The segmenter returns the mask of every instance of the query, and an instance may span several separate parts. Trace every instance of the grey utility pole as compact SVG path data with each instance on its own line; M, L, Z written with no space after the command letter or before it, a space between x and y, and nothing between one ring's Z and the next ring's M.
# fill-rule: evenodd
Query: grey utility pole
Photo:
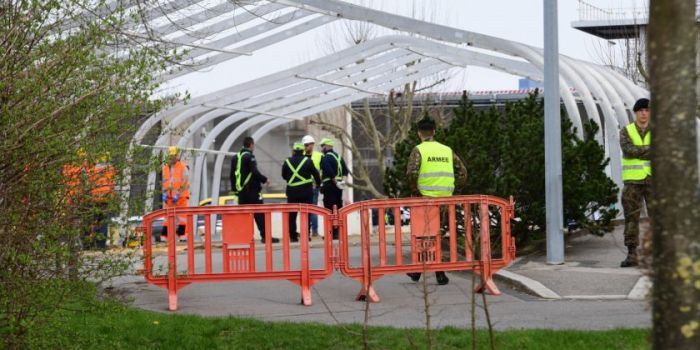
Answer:
M547 264L564 264L563 209L563 199L561 141L560 101L559 82L558 17L557 0L544 0L544 89L545 115L544 120L545 136L545 180L546 202L546 224Z

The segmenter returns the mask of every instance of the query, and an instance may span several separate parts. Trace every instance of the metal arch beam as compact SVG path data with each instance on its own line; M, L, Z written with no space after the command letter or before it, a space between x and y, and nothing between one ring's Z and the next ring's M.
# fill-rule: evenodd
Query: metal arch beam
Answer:
M565 66L569 69L581 80L580 84L586 88L586 93L589 94L597 111L598 104L592 96L595 94L601 107L602 115L599 114L598 124L600 125L601 120L605 119L605 125L609 125L612 121L616 127L617 123L614 111L606 95L598 83L587 74L575 65L570 64L569 60L563 59Z
M318 92L314 91L324 85L313 82L304 81L300 84L292 85L276 92L277 94L284 95L286 99L276 99L272 100L266 95L259 95L253 98L242 101L240 105L236 104L237 108L245 109L260 106L271 108L283 107L289 98L303 99L312 96ZM365 67L365 65L358 65L346 70L340 70L327 77L333 79L338 79L361 70L366 70L370 72L380 69L386 64L403 65L421 57L417 55L396 50L391 53L380 56L381 61L379 65L375 66ZM183 135L178 144L185 142L199 129L212 120L217 118L222 112L216 110L202 116L189 126ZM286 80L293 81L293 79L289 78L279 82L282 86ZM318 91L319 94L324 91ZM238 112L244 112L242 109Z
M510 73L529 76L538 79L542 79L538 72L531 67L528 63L515 61L481 54L468 52L471 57L465 57L461 49L456 49L453 53L455 57L450 57L453 61L453 65L469 65L473 63L477 63L482 66L491 68L496 65L487 61L493 60L497 61L503 69L497 68ZM384 65L388 61L388 63L398 65L402 65L413 59L418 57L409 55L401 60L389 61L402 54L395 50L394 53L388 53L376 58L371 57L366 59L362 66L357 66L353 67L333 73L329 76L324 76L324 79L334 79L354 73L356 70L365 69L367 73L376 68L378 66L365 68L364 65L371 62L377 62ZM256 106L269 101L264 99L266 95L260 96L259 93L269 89L266 84L259 86L260 92L256 91L252 93L248 90L249 95L258 96L252 100L243 101L245 108ZM300 90L307 87L312 87L308 81L293 87L275 91L275 94L286 96L293 95L296 90ZM182 115L171 121L171 125L177 126L186 119L186 116ZM292 82L296 79L289 78L276 81L274 85L284 85ZM444 45L426 41L420 42L420 44L434 44L438 49ZM418 55L424 55L426 54L409 48L410 51ZM396 48L402 48L404 43L392 45ZM185 135L186 139L188 134L195 130L189 128ZM442 57L448 57L443 52ZM515 68L509 68L508 65L512 65ZM229 100L224 103L231 103Z
M649 91L644 88L639 86L635 84L630 80L614 69L609 67L605 67L605 70L608 76L610 76L621 84L625 86L627 91L633 96L633 100L635 101L639 98L649 96ZM601 65L597 67L602 67Z
M532 60L532 57L529 59ZM597 113L597 108L596 111ZM434 26L434 25L433 24L433 26ZM517 50L516 49L516 51L517 51ZM568 89L567 90L568 92ZM585 89L584 90L585 92Z
M631 109L635 101L633 96L625 84L618 79L611 73L611 69L606 67L602 67L588 62L579 61L579 63L584 64L589 68L598 73L610 84L613 86L613 91L621 95L620 97L623 102L626 114L625 115L626 124L630 122L630 115L632 111Z
M438 40L468 45L494 51L507 53L511 55L524 57L531 62L536 59L531 52L526 52L523 48L527 47L541 54L541 49L532 48L523 44L518 44L504 39L450 27L409 18L335 0L278 0L275 2L296 6L300 8L318 11L325 14L350 19L373 23L390 29L404 31L422 35ZM589 104L586 109L597 114L597 110L590 105L590 96L586 96L586 91L582 91L584 100L584 105ZM565 77L569 80L573 77Z
M283 96L291 96L291 99L297 99L301 101L317 95L324 93L323 89L318 90L319 83L302 82L302 84L292 85L285 89L277 91L276 93ZM252 113L235 113L227 111L222 114L230 114L229 118L225 119L210 132L202 143L201 148L208 149L211 145L215 137L227 127L243 118L249 117L253 115ZM249 100L242 100L247 108L249 106L253 107L268 103L267 108L280 108L289 106L294 102L289 99L277 99L268 97L263 95ZM188 128L180 142L184 142L189 139L190 135L207 122L213 119L217 115L217 110L214 110L197 119L193 125ZM331 76L335 78L339 78L361 70L365 70L366 74L353 77L356 79L362 79L370 76L375 73L373 67L366 67L363 65L358 65L346 70L336 71ZM193 180L194 188L198 188L198 177L201 172L201 159L204 155L199 155L195 164ZM395 54L385 54L380 57L384 60L393 60L390 62L403 63L407 60L416 59L416 55L411 54L398 61L394 60ZM295 95L296 90L300 89L304 83L306 87L314 89L305 91L299 95ZM345 62L352 62L352 56L345 56ZM185 121L185 118L174 120L174 123L179 123ZM294 78L284 80L292 83L299 80ZM196 200L197 196L193 192L192 201ZM373 62L370 60L365 60L366 63ZM320 73L320 69L316 69L316 72Z
M405 70L392 73L381 79L376 79L360 85L364 88L375 88L391 83L393 79L398 79L402 84L406 81L410 81L414 80L420 76L431 74L444 69L445 63L425 61ZM282 114L292 114L305 113L305 115L316 113L325 109L327 107L320 107L326 102L358 95L369 96L370 94L364 92L354 93L346 93L345 90L356 91L348 88L341 88L332 93L326 94L319 98L315 99L310 99L302 103L296 104L281 111L276 112ZM250 127L255 125L262 121L269 120L275 117L265 116L259 116L248 119L235 129L224 141L221 149L229 149L237 138ZM224 157L217 156L214 171L214 180L212 184L212 200L217 200L220 186L221 173ZM393 83L395 87L399 83ZM425 68L424 72L419 70ZM358 97L352 97L353 100ZM213 130L210 135L214 134Z
M239 42L255 37L282 26L316 14L308 11L294 11L279 16L273 21L267 21L263 23L244 30L235 32L206 44L208 46L221 49ZM205 49L193 49L187 53L183 60L193 59L211 52ZM222 31L230 28L229 19L210 25L211 30ZM171 40L176 43L184 45L191 43L199 39L185 35L178 38Z
M269 36L242 46L236 50L247 52L253 52L265 47L269 46L331 22L336 18L330 18L325 16L321 16L299 24L292 28ZM170 80L211 66L240 56L240 54L226 53L217 53L203 60L193 62L197 69L185 69L177 71L172 71L165 74L160 80Z
M181 30L183 28L189 27L209 20L220 16L227 12L235 11L236 5L229 1L225 1L220 4L185 17L167 23L154 29L156 33L163 36L171 34ZM231 22L236 25L241 25L257 18L281 9L285 8L284 5L273 3L258 6L253 9L247 9L241 13L232 17L212 24L206 27L199 29L193 33L200 33L208 31L216 32L230 28L230 23L228 27L222 27L226 22ZM181 36L192 36L194 35L184 34Z
M561 96L567 96L563 101L572 100L566 95L573 95L568 87L573 86L580 95L589 118L594 118L600 125L600 119L596 105L587 87L580 78L571 68L566 62L562 62L560 57L560 92ZM540 69L544 68L544 58L543 54L528 46L523 46L516 49L523 55L534 65ZM567 112L575 111L575 113L569 115L577 129L582 129L582 121L577 107L571 106L567 106ZM604 137L600 131L596 136L599 141ZM581 130L577 134L581 138L584 136ZM516 47L518 44L514 44Z
M621 158L619 150L619 142L617 133L619 125L615 110L608 98L607 93L604 89L585 67L573 64L573 69L577 71L583 78L585 82L593 91L598 99L605 122L604 126L605 130L604 135L606 140L605 145L606 153L610 160L609 166L605 169L618 186L622 185L621 173L622 169Z
M620 128L627 124L628 115L624 105L620 97L615 91L608 81L598 72L585 65L579 65L580 69L587 71L591 77L598 81L611 103L617 118L609 118L615 120L614 127L609 128L609 135L605 135L608 140L610 161L609 166L610 176L620 189L622 186L622 163L618 132ZM618 203L620 198L618 194Z
M195 176L197 176L201 171L199 168L199 166L196 166L197 169L195 169ZM216 133L214 130L213 133L210 133L209 136L213 137ZM198 197L194 196L192 197L195 199ZM523 62L517 62L519 63L526 64ZM531 71L529 74L534 75ZM490 59L493 57L487 57ZM195 187L196 188L197 188L196 184ZM458 50L460 49L455 49ZM464 63L467 64L469 63Z
M410 68L416 73L406 75L404 71L395 73L386 78L403 77L396 80L383 80L377 83L373 81L363 85L364 88L375 88L400 86L407 82L416 80L442 70L444 63L426 64L428 62L423 62ZM221 149L229 149L237 138L251 127L265 121L273 118L265 115L247 120L234 130L227 138L224 142ZM214 177L212 185L212 201L217 200L219 195L221 177L221 173L223 165L224 157L217 156L213 173ZM342 105L346 103L370 95L362 92L347 94L337 94L339 98L335 100L335 106ZM295 111L296 114L311 115L327 109L327 107L319 107L319 104L310 103L309 106L316 106L309 109L305 107L300 111ZM416 69L423 64L428 68L422 72Z
M270 87L280 82L280 77L291 76L300 71L308 71L321 73L324 66L337 62L346 62L348 64L359 58L366 58L366 55L380 52L382 47L372 48L365 44L361 44L354 47L343 52L324 57L324 58L295 67L279 73L273 74L251 82L241 84L237 86L202 97L193 99L189 104L192 105L201 104L207 102L213 98L214 103L221 104L225 104L227 100L236 99L244 100L252 95L261 94L267 91L274 90ZM143 135L160 121L168 113L165 112L154 115L142 125L140 130L135 137L135 143L141 143ZM181 111L191 107L182 103L170 109L172 110ZM153 178L152 185L149 181L149 191L155 184L155 170L149 174L149 178ZM205 140L205 142L211 142L214 136L211 132ZM195 180L201 169L195 169ZM153 203L150 200L145 204ZM197 185L193 187L197 190ZM389 43L389 40L383 40Z
M580 64L582 65L576 65L577 69L585 73L601 87L614 112L614 116L612 119L616 120L616 125L619 127L626 125L628 117L622 97L616 92L611 84L602 74L586 65Z
M275 11L286 8L284 5L272 3L253 8L234 15L233 18L223 18L202 28L192 31L187 31L187 26L207 21L220 16L226 12L233 12L237 7L232 3L227 1L211 8L203 10L176 20L169 20L167 23L152 29L151 31L161 38L179 31L183 31L182 34L172 39L163 39L164 43L170 46L171 49L180 47L185 48L197 48L197 50L212 51L223 50L222 52L241 52L233 50L224 50L224 45L195 45L194 42L211 33L218 33L228 29L233 25L240 25ZM261 27L261 30L255 32L254 35L258 35L267 29ZM145 42L144 46L151 46L154 42ZM136 32L132 35L140 36L141 32ZM148 38L145 33L143 33L142 38ZM241 35L242 31L235 34ZM243 32L250 32L250 29ZM216 15L211 16L212 12Z
M231 120L225 121L221 121L227 125L220 125L217 127L226 127L231 124L242 119L240 118L251 116L247 115L242 116L238 114L234 115L230 116ZM194 177L194 181L195 185L193 186L196 190L198 187L198 181L197 177L201 172L201 163L199 160L195 166ZM519 67L524 70L528 71L527 75L528 74L534 75L533 71L534 72L528 64L524 62L516 62L521 65ZM209 138L215 138L222 129L215 128L208 135ZM487 67L488 65L486 62L487 59L493 58L489 56L485 56L486 58L482 58L483 62L480 64ZM201 148L207 149L210 145L206 139ZM463 55L458 55L462 60L464 65L468 65L468 61L463 59ZM192 200L195 201L197 200L197 196L193 192ZM462 51L464 50L458 49L454 49L458 51ZM518 73L522 74L524 72L520 71ZM361 76L354 78L362 78ZM201 155L200 158L204 158Z

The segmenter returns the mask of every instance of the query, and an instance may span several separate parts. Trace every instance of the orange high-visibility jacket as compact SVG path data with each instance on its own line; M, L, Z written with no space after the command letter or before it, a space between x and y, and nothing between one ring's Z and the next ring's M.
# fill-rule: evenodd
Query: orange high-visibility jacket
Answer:
M190 195L189 190L190 186L189 179L189 172L185 163L181 161L177 161L174 165L167 164L163 165L162 170L163 179L162 186L163 191L170 198L174 197L176 192L180 192L180 198L175 206L178 207L187 206L187 201ZM167 203L166 207L171 203Z
M189 180L189 172L185 163L181 161L177 161L174 165L166 164L162 168L162 178L163 176L162 186L163 192L167 194L168 200L164 204L164 208L183 207L187 207L190 194L189 189L190 185ZM186 216L177 216L177 225L186 225ZM180 197L177 203L171 203L171 200L174 196L176 192L180 192ZM169 227L168 220L163 223L163 227Z
M114 194L114 190L115 182L114 184L115 171L113 166L107 163L98 163L89 171L90 191L93 200L97 202L107 202Z
M83 194L83 184L80 177L87 177L87 163L83 162L81 165L73 164L68 164L64 165L62 170L63 180L66 190L66 200L67 204L79 201Z

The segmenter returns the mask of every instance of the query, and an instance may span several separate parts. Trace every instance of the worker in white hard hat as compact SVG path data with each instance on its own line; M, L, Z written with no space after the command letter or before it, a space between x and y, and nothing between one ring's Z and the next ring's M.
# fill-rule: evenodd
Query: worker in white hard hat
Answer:
M321 174L321 169L320 165L322 157L323 157L322 153L315 150L315 139L310 135L305 135L302 139L302 143L304 147L305 156L309 157L317 171ZM315 214L311 214L309 217L311 233L312 236L319 236L318 231L318 218ZM315 186L313 189L313 197L310 203L314 205L318 205L319 189L321 187Z

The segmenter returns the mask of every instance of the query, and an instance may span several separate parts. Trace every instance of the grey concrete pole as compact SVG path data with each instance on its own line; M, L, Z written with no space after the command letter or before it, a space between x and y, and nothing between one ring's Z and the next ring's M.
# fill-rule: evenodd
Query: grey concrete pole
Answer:
M561 138L559 79L558 26L557 0L544 0L544 63L545 137L545 180L546 202L546 224L547 264L564 264L563 210Z

